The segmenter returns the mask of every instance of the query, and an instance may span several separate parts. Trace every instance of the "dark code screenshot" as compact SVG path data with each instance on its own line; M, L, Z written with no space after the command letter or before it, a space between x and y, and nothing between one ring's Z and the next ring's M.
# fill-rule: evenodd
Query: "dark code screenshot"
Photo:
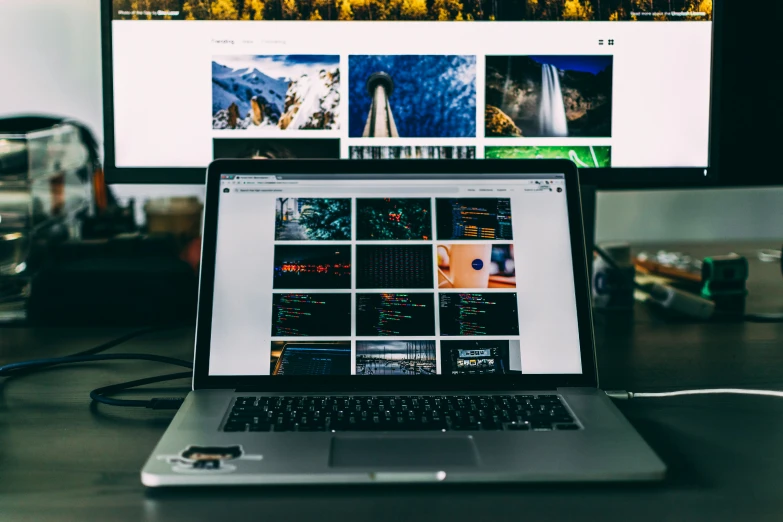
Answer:
M347 341L343 342L309 342L311 343L272 341L271 366L270 371L271 375L283 375L287 376L306 375L350 375L351 351L351 343Z
M506 335L519 335L519 329L516 293L441 293L439 297L439 310L441 335L448 336Z
M463 198L445 199L437 198L436 203L436 215L438 239L443 240L451 239L460 240L489 240L496 239L513 240L511 209L511 200L504 198Z
M428 293L417 293L403 294L399 293L361 294L356 295L357 319L357 336L398 336L435 335L434 306L434 294Z
M319 336L351 336L351 294L273 294L272 324L272 336L278 337Z

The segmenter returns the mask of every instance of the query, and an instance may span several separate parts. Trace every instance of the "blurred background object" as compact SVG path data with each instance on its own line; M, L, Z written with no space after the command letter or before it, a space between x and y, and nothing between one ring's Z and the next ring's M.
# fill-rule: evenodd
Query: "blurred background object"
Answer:
M144 203L145 225L137 223L135 201L130 197L123 206L105 183L97 143L88 129L78 122L43 116L0 117L0 322L31 320L51 324L128 324L190 321L195 317L196 272L198 265L203 205L196 196L151 198Z
M170 197L151 199L144 205L148 235L168 235L173 238L183 247L200 236L202 223L203 205L195 196L179 197Z
M79 218L92 212L90 182L97 166L97 157L82 136L82 130L78 125L44 117L0 118L0 320L24 319L32 280L43 268L51 250L61 243L70 239L80 239Z

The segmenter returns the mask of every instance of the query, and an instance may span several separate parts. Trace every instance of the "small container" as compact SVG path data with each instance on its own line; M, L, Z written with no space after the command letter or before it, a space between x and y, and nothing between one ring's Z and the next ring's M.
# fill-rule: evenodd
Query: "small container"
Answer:
M149 200L144 206L144 211L146 216L147 232L154 235L159 234L169 235L177 239L180 247L184 247L192 240L201 236L203 205L196 197L168 197Z
M634 306L634 285L635 269L632 261L630 245L626 243L615 243L600 246L618 267L613 267L599 256L594 259L593 265L592 288L593 304L596 309L611 311L632 311Z

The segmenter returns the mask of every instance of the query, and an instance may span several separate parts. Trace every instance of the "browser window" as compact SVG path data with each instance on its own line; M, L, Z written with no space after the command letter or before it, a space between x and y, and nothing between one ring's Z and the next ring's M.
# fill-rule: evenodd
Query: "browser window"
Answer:
M217 158L273 157L342 158L568 158L581 168L632 167L708 167L713 22L711 0L512 0L496 1L352 0L268 1L232 0L114 0L112 30L114 133L116 167L204 167Z
M381 179L377 177L225 175L220 185L209 375L363 375L367 376L448 375L469 377L479 375L575 374L582 373L565 184L563 175L529 175L443 179Z

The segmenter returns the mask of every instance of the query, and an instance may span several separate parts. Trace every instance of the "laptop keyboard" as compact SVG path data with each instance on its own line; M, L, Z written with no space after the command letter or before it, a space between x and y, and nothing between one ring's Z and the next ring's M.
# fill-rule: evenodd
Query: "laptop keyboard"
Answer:
M262 432L373 431L397 431L502 430L525 431L576 430L580 428L558 395L497 395L471 396L345 396L312 397L308 396L273 397L237 397L222 430L228 432Z

